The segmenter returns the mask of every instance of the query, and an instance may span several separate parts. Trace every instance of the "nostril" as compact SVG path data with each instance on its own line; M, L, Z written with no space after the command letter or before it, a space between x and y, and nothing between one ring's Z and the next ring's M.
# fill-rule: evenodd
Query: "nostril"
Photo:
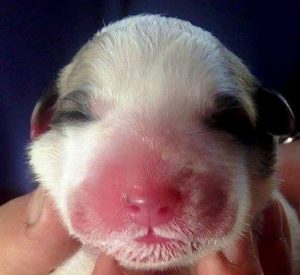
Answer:
M169 208L171 207L164 206L166 207L162 207L158 209L158 214L161 215L165 215L169 214L171 209Z

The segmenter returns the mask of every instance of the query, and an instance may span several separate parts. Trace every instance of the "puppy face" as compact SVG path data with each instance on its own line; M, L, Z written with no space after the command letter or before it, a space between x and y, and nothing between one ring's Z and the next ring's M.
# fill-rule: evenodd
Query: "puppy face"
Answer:
M263 90L241 62L210 34L181 20L154 16L138 16L120 21L105 28L83 47L68 66L63 69L56 84L57 88L37 105L33 118L33 141L29 150L30 162L37 179L51 194L70 233L84 244L114 256L122 265L139 269L159 269L193 263L204 253L222 248L239 237L253 216L266 201L272 188L272 172L274 161L275 142L272 133L288 131L286 124L290 117L289 109L281 99ZM277 113L283 118L277 125L269 126L268 119L263 113L272 106L260 107L261 98L269 100L280 107Z

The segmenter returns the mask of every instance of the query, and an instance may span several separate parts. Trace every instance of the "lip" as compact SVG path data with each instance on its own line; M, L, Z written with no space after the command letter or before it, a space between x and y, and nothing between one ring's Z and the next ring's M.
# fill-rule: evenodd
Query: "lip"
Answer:
M152 235L145 235L145 236L137 238L136 241L149 244L162 244L167 243L171 241L171 239L166 238L158 236Z
M172 241L176 241L173 239L167 238L156 235L151 228L150 228L147 233L147 234L141 237L136 238L135 240L138 242L149 244L164 244L168 243Z

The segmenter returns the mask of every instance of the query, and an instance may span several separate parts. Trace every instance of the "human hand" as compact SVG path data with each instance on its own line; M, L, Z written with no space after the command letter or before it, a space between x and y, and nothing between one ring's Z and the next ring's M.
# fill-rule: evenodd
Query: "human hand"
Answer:
M296 210L299 218L300 216L300 185L299 187L300 179L300 139L291 143L280 146L279 151L279 176L283 181L280 187L282 192L290 203Z
M40 187L34 192L14 199L5 204L0 207L0 275L37 275L48 274L76 251L79 246L78 243L70 238L66 230L62 227L55 211L51 200Z

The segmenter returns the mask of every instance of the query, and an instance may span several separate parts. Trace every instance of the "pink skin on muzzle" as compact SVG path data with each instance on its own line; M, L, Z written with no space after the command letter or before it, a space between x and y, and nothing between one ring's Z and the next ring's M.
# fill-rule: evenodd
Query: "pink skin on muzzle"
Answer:
M130 148L126 148L101 154L101 160L96 158L90 166L88 175L81 185L71 196L69 207L71 215L71 222L74 229L81 236L99 231L101 238L105 238L106 233L127 231L131 224L148 232L143 236L134 239L140 242L149 243L162 243L167 240L166 236L157 236L154 232L156 227L163 227L173 223L185 233L199 239L204 239L212 236L216 237L225 235L232 229L236 216L236 203L229 198L228 194L231 188L221 167L200 174L193 172L191 168L181 168L175 172L173 162L167 159L163 159L162 152L148 148L147 146L136 144ZM188 228L192 222L192 228Z

